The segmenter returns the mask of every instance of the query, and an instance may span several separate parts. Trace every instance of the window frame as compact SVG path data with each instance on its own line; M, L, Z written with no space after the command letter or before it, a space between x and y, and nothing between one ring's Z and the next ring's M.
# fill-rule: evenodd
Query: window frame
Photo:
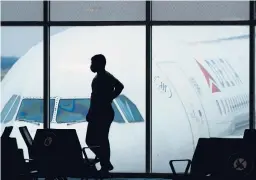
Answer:
M139 177L152 178L157 177L168 178L172 178L169 173L163 173L155 175L152 172L152 144L151 140L152 120L152 71L152 26L168 26L166 25L175 26L225 26L229 25L238 26L248 26L250 29L249 37L250 47L250 67L249 71L250 89L248 93L249 103L250 124L249 129L255 129L255 58L255 34L256 20L254 19L256 16L255 10L256 6L256 2L250 1L249 4L249 20L235 21L152 21L152 1L145 1L146 11L145 13L146 17L145 21L60 21L62 22L54 21L50 21L50 1L43 1L43 21L1 21L1 26L39 26L43 27L43 38L44 36L43 44L44 64L43 68L44 76L44 114L44 128L50 128L49 116L50 117L49 111L50 107L50 54L49 50L50 42L50 27L55 26L126 26L146 26L146 57L145 61L146 65L146 100L145 104L146 110L145 126L146 130L146 173L135 173L120 173L114 177Z

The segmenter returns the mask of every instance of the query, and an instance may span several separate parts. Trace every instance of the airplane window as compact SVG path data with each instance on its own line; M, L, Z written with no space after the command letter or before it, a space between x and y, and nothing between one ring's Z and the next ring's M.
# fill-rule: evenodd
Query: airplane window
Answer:
M120 95L120 97L119 95L117 99L116 97L116 101L119 106L129 122L142 122L144 121L143 118L140 113L135 104L125 96L124 95Z
M238 95L239 101L239 105L241 109L243 106L243 102L240 95L239 97Z
M221 103L224 110L225 115L226 113L226 109L224 104L222 100L221 99Z
M240 105L242 109L244 106L244 101L241 95L239 97L240 101Z
M90 100L89 98L87 99L60 99L57 113L57 117L56 119L57 123L67 123L78 122L82 122L86 121L86 116L88 112L90 105ZM124 123L125 122L117 108L115 104L113 103L112 102L112 106L113 108L115 113L114 122Z
M43 99L29 99L27 98L22 100L18 113L16 117L16 120L21 120L30 122L43 123ZM52 99L50 101L50 119L52 119L54 109L55 101L56 100Z
M232 98L233 106L234 112L236 110L235 101L233 97Z
M240 100L238 96L236 96L237 108L240 109Z
M13 95L9 100L4 107L1 112L1 123L7 123L12 120L15 114L19 104L21 98L19 97L21 96Z
M237 109L237 99L235 97L233 98L235 109L236 111Z
M235 103L233 98L230 98L231 102L232 113L233 112L235 111Z
M231 99L229 98L228 97L228 102L230 111L233 112L232 103Z
M221 115L222 115L222 111L220 106L218 100L216 100L216 103L219 109Z
M242 102L242 106L244 109L245 105L245 100L243 96L240 96Z
M226 108L229 113L230 111L230 109L226 98L225 100Z
M240 101L237 95L236 97L237 107L239 110L240 106Z

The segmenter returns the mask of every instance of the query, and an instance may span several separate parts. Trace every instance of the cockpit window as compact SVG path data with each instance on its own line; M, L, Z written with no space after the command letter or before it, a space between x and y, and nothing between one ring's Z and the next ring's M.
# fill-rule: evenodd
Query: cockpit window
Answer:
M65 123L82 122L86 121L86 116L88 112L90 105L90 100L89 98L87 99L60 99L58 107L57 115L56 120L57 123ZM114 122L124 123L125 122L119 111L114 103L112 103L112 107L113 107L115 113Z
M19 104L21 98L19 97L21 96L13 95L9 100L4 107L1 112L1 123L7 123L12 120L15 114Z
M59 102L56 120L59 123L69 123L73 122L86 121L85 119L86 115L88 112L90 104L90 100L88 99L61 99Z
M43 99L23 99L20 106L17 116L16 115L16 120L22 120L26 121L39 123L43 123L43 113L44 109L43 108ZM52 119L54 108L55 101L56 100L52 99L50 101L50 119Z
M117 99L116 97L116 101L118 105L128 121L131 122L143 122L144 120L135 104L125 96L124 95L120 95L120 97L119 95Z

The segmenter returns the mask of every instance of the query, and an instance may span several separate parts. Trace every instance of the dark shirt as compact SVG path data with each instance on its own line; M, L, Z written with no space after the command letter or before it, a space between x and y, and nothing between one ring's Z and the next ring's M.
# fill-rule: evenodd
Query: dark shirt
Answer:
M113 111L111 103L112 103L113 99L113 93L116 82L118 81L113 75L106 71L107 72L105 72L101 74L97 74L94 78L91 85L92 91L91 95L90 110L89 109L90 117L92 117L93 118L100 115L106 115L113 112L110 111Z

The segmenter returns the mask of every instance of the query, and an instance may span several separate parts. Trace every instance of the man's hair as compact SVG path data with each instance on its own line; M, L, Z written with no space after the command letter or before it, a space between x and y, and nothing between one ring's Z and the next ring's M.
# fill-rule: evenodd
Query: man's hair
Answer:
M95 61L100 64L104 67L105 67L106 63L106 59L104 55L101 54L97 54L95 55L90 59L93 61Z

